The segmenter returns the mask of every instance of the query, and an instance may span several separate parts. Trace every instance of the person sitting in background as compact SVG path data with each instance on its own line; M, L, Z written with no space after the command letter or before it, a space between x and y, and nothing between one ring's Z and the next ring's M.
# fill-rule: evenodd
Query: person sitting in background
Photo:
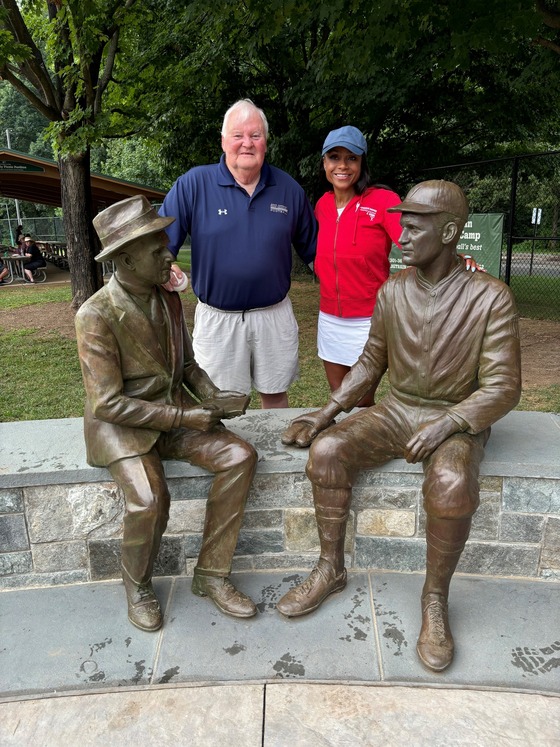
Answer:
M9 270L1 259L0 260L0 284L4 284L4 278L9 274Z
M46 267L46 262L35 242L28 234L24 238L22 245L24 258L29 258L29 261L25 263L24 270L25 277L29 282L34 283L33 274L34 271L39 268Z

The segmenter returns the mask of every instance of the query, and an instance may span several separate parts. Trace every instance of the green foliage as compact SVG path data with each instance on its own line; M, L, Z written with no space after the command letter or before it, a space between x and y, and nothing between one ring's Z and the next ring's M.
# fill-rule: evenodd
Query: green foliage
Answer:
M223 113L235 99L248 96L266 111L271 127L269 159L295 176L314 198L318 195L317 172L321 144L328 130L350 122L364 130L370 144L370 159L376 179L404 188L420 167L491 154L499 144L558 133L558 66L553 54L528 43L543 25L531 2L469 0L463 3L432 3L425 0L340 0L326 4L275 1L267 3L194 0L188 4L166 2L161 13L170 20L164 31L151 36L153 58L150 68L165 85L159 98L148 100L153 109L152 126L160 131L161 155L174 177L191 166L217 160L220 154L219 130ZM548 95L542 96L544 73Z

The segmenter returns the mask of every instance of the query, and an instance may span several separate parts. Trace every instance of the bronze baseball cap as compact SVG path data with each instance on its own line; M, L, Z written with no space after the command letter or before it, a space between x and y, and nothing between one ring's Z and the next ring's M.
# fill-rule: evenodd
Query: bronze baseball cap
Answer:
M410 190L401 204L388 209L388 212L406 212L418 214L426 214L449 213L466 222L469 212L468 201L462 189L455 183L443 180L429 180L417 184Z
M117 251L127 244L146 235L159 232L175 221L174 217L160 217L144 195L137 195L115 203L99 213L93 220L94 227L101 241L103 249L94 259L99 262L105 261Z

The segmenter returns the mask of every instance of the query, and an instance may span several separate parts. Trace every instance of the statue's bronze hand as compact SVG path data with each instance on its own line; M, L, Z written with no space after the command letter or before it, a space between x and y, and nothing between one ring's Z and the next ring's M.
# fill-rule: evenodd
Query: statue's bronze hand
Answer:
M211 430L224 416L223 410L214 406L209 405L207 406L197 406L183 410L181 426L205 432Z
M436 420L435 420L420 427L408 442L405 448L405 457L407 462L412 463L420 462L427 458L440 444L452 435L460 430L459 426L450 416L444 415Z
M284 445L294 445L304 448L309 446L319 433L331 424L332 419L326 416L323 409L314 412L303 415L293 420L284 433L281 440Z

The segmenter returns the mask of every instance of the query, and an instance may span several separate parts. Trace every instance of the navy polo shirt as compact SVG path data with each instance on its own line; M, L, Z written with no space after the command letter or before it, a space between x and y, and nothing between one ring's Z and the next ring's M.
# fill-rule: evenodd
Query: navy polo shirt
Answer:
M300 185L285 172L266 163L262 167L260 180L252 196L236 183L222 156L219 164L195 167L179 178L168 193L159 211L160 215L176 217L176 221L167 228L171 252L176 256L188 233L191 237L191 281L194 293L203 302L219 309L239 311L270 306L283 300L289 290L292 265L291 244L305 263L310 263L314 259L316 247L316 222L310 203Z

